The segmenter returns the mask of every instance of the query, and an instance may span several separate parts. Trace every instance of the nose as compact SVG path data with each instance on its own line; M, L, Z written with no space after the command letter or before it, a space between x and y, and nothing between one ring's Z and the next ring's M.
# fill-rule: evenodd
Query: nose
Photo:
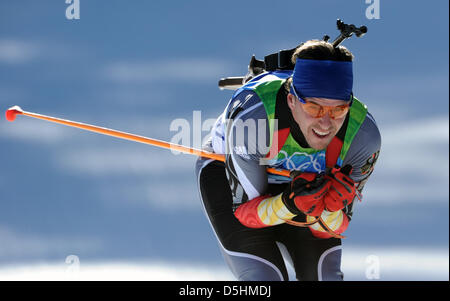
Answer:
M330 117L329 112L325 112L325 114L320 118L319 123L321 127L323 127L324 130L328 130L332 126L332 122Z

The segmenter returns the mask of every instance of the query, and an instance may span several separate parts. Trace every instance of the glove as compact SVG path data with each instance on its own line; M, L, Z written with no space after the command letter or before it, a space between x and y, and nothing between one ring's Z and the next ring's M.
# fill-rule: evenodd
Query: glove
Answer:
M351 204L356 194L355 182L349 177L352 171L352 165L347 165L339 169L336 167L331 170L330 173L325 175L325 178L328 179L331 185L329 190L327 194L325 195L324 200L326 210L332 212L340 210L347 206Z
M293 214L297 214L301 213L312 216L320 216L325 207L324 198L331 184L329 180L325 178L323 174L309 173L295 171L291 173L292 182L283 193L282 198L284 204Z

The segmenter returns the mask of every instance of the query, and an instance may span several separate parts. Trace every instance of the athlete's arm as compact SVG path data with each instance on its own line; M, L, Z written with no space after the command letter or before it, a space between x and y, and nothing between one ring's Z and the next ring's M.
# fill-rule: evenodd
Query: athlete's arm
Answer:
M229 105L229 108L224 115L226 117L223 123L224 141L226 160L225 165L229 182L233 195L235 205L241 204L264 194L267 192L268 182L266 166L260 164L260 160L265 154L267 150L263 147L270 141L267 118L264 107L258 96L253 91L244 91L235 96Z
M381 147L381 137L379 129L373 117L369 112L367 115L358 132L352 142L343 163L343 166L350 164L353 168L350 178L356 183L356 187L359 193L361 194L366 183L373 172L375 164L379 155ZM352 211L350 207L347 215L351 216Z

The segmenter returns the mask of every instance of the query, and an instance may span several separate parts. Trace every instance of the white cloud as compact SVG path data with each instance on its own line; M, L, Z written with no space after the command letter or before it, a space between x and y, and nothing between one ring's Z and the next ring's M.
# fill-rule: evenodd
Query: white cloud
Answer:
M156 108L160 110L162 109L166 110L168 106L176 105L179 95L176 91L168 91L162 89L156 85L142 85L138 86L134 85L113 85L95 95L97 100L105 101L109 107L119 106L125 106L136 111L139 107L144 106L147 108ZM147 114L150 116L154 116L154 114Z
M136 150L135 148L125 149L113 149L106 147L105 148L89 149L81 149L64 153L58 155L57 162L58 166L64 170L81 173L86 175L97 176L108 176L133 174L138 175L153 175L164 174L170 172L179 173L194 169L194 157L189 155L173 155L170 150Z
M36 143L41 143L50 144L59 142L67 136L63 127L63 126L45 122L33 120L18 116L15 122L4 122L0 124L0 137L11 139L16 139L29 142Z
M412 120L406 123L395 125L385 129L383 133L383 139L392 145L400 145L409 144L420 145L432 143L433 144L437 144L448 143L449 139L449 116L438 115L417 120Z
M229 62L223 61L218 59L198 58L186 58L184 59L175 59L156 61L126 62L119 62L111 64L106 68L105 73L108 78L121 82L148 82L165 80L166 81L177 80L190 82L218 80L220 77L229 76L233 70Z
M97 134L89 134L84 131L46 122L23 118L19 116L20 120L13 123L7 122L0 124L0 137L8 139L12 141L19 140L31 143L50 144L49 159L54 160L52 165L61 171L59 172L76 174L84 177L99 178L133 176L136 180L132 184L122 181L116 184L113 193L110 186L99 183L96 187L99 197L111 204L112 200L117 200L113 205L126 199L127 205L150 206L165 210L178 209L182 210L199 208L197 188L193 180L196 156L184 154L175 155L168 149L160 149L155 146L148 146L129 141L116 142L117 138L102 136L102 142ZM150 137L169 131L168 126L163 126L170 123L166 119L160 118L152 119L156 126L148 127L148 120L138 118L126 123L121 119L105 122L109 124L117 123L119 128L124 127L138 133L146 132ZM175 186L169 181L164 181L164 176L172 173L179 177ZM181 196L190 196L185 199Z
M364 193L365 198L376 200L366 203L370 205L382 205L403 202L423 202L448 201L448 187L449 175L448 171L449 157L449 121L448 116L438 116L420 120L416 120L381 128L382 142L381 152L373 174L366 186Z
M0 239L1 243L0 252L0 258L29 257L33 257L35 256L40 257L55 253L56 252L61 252L73 250L79 250L95 252L101 248L101 243L95 240L77 237L50 238L27 234L19 233L17 231L13 231L4 226L0 226Z
M356 96L364 101L366 99L377 101L381 100L384 106L395 107L399 99L407 99L411 106L416 106L419 108L427 101L422 98L430 94L437 95L442 95L442 98L438 98L433 100L442 102L442 106L448 107L448 82L449 78L448 73L448 64L441 65L446 68L433 73L417 74L410 74L403 72L400 74L382 74L364 78L360 77L355 88ZM402 110L406 112L409 108L403 105Z
M173 212L174 210L186 212L188 210L197 211L201 210L201 206L198 194L196 182L192 177L185 177L181 179L174 180L169 177L164 180L157 176L152 178L147 178L141 183L132 182L132 183L122 181L114 185L114 189L112 189L110 184L103 185L99 187L97 186L99 197L108 207L116 205L130 207L150 207L155 208L161 211L167 210ZM187 171L194 177L194 169Z
M201 204L199 198L196 181L188 181L182 182L178 181L175 185L173 183L166 181L166 182L153 185L150 183L147 189L147 197L152 205L161 209L174 210L185 210L189 209L194 210L201 210ZM192 175L194 175L194 171L192 167Z
M366 280L366 272L374 262L369 259L377 259L379 264L379 280L449 280L449 257L448 248L436 249L431 248L405 247L379 248L381 247L372 248L364 247L346 247L344 243L342 262L342 269L347 280Z
M233 280L233 276L225 267L221 266L201 265L203 264L194 265L186 263L175 264L164 262L117 262L95 263L85 263L80 258L80 265L78 270L70 269L70 265L58 264L40 264L4 267L0 267L0 281L44 281L48 280L65 281L75 280L86 281L198 281L202 280L219 281L226 281Z
M415 204L422 204L425 202L428 204L439 202L440 203L447 204L449 195L448 184L448 179L442 179L438 182L428 181L423 181L419 178L414 179L407 183L400 183L391 178L383 180L377 180L381 176L377 174L374 178L369 181L363 192L363 199L362 204L365 206L388 206L404 204L414 205Z
M66 281L71 280L94 281L221 281L236 280L225 264L216 265L206 264L196 264L185 262L150 261L136 262L85 262L81 257L79 269L71 269L71 266L63 263L42 263L14 266L0 266L0 280L14 280L18 281L49 280ZM363 281L367 280L366 273L373 261L368 261L369 257L378 260L379 266L379 280L404 280L408 281L415 280L449 280L449 262L448 249L421 249L411 250L411 248L372 248L344 247L341 267L344 274L345 280L352 280ZM289 267L290 279L294 279L293 269Z
M13 64L23 63L31 60L35 58L40 52L39 46L34 43L10 39L4 39L0 41L0 62L8 63Z

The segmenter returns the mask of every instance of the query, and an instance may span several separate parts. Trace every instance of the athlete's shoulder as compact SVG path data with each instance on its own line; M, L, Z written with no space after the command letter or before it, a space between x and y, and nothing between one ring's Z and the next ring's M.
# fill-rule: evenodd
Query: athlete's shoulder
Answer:
M378 158L381 147L381 134L378 126L374 118L371 113L367 112L367 114L352 142L344 161L343 165L349 164L353 166L352 178L356 181L360 181L367 177L371 173Z
M250 117L255 118L260 118L264 112L264 107L258 95L255 91L251 90L242 90L238 93L234 94L227 106L225 110L225 117L228 119L242 118L247 119Z
M217 119L211 130L212 144L215 153L225 153L226 149L226 143L232 142L232 145L237 147L239 149L246 147L246 150L252 144L256 144L256 134L250 134L246 131L244 136L240 135L245 127L250 127L252 133L257 133L261 131L269 131L259 127L264 124L259 121L268 119L263 105L257 94L251 90L242 90L237 93L235 93L228 103L224 111ZM245 139L237 139L245 145L236 145L236 138L247 138Z
M380 149L381 145L381 134L378 126L373 116L370 112L367 112L366 118L364 120L356 136L360 136L360 143L368 144L370 148L376 150L376 149Z

